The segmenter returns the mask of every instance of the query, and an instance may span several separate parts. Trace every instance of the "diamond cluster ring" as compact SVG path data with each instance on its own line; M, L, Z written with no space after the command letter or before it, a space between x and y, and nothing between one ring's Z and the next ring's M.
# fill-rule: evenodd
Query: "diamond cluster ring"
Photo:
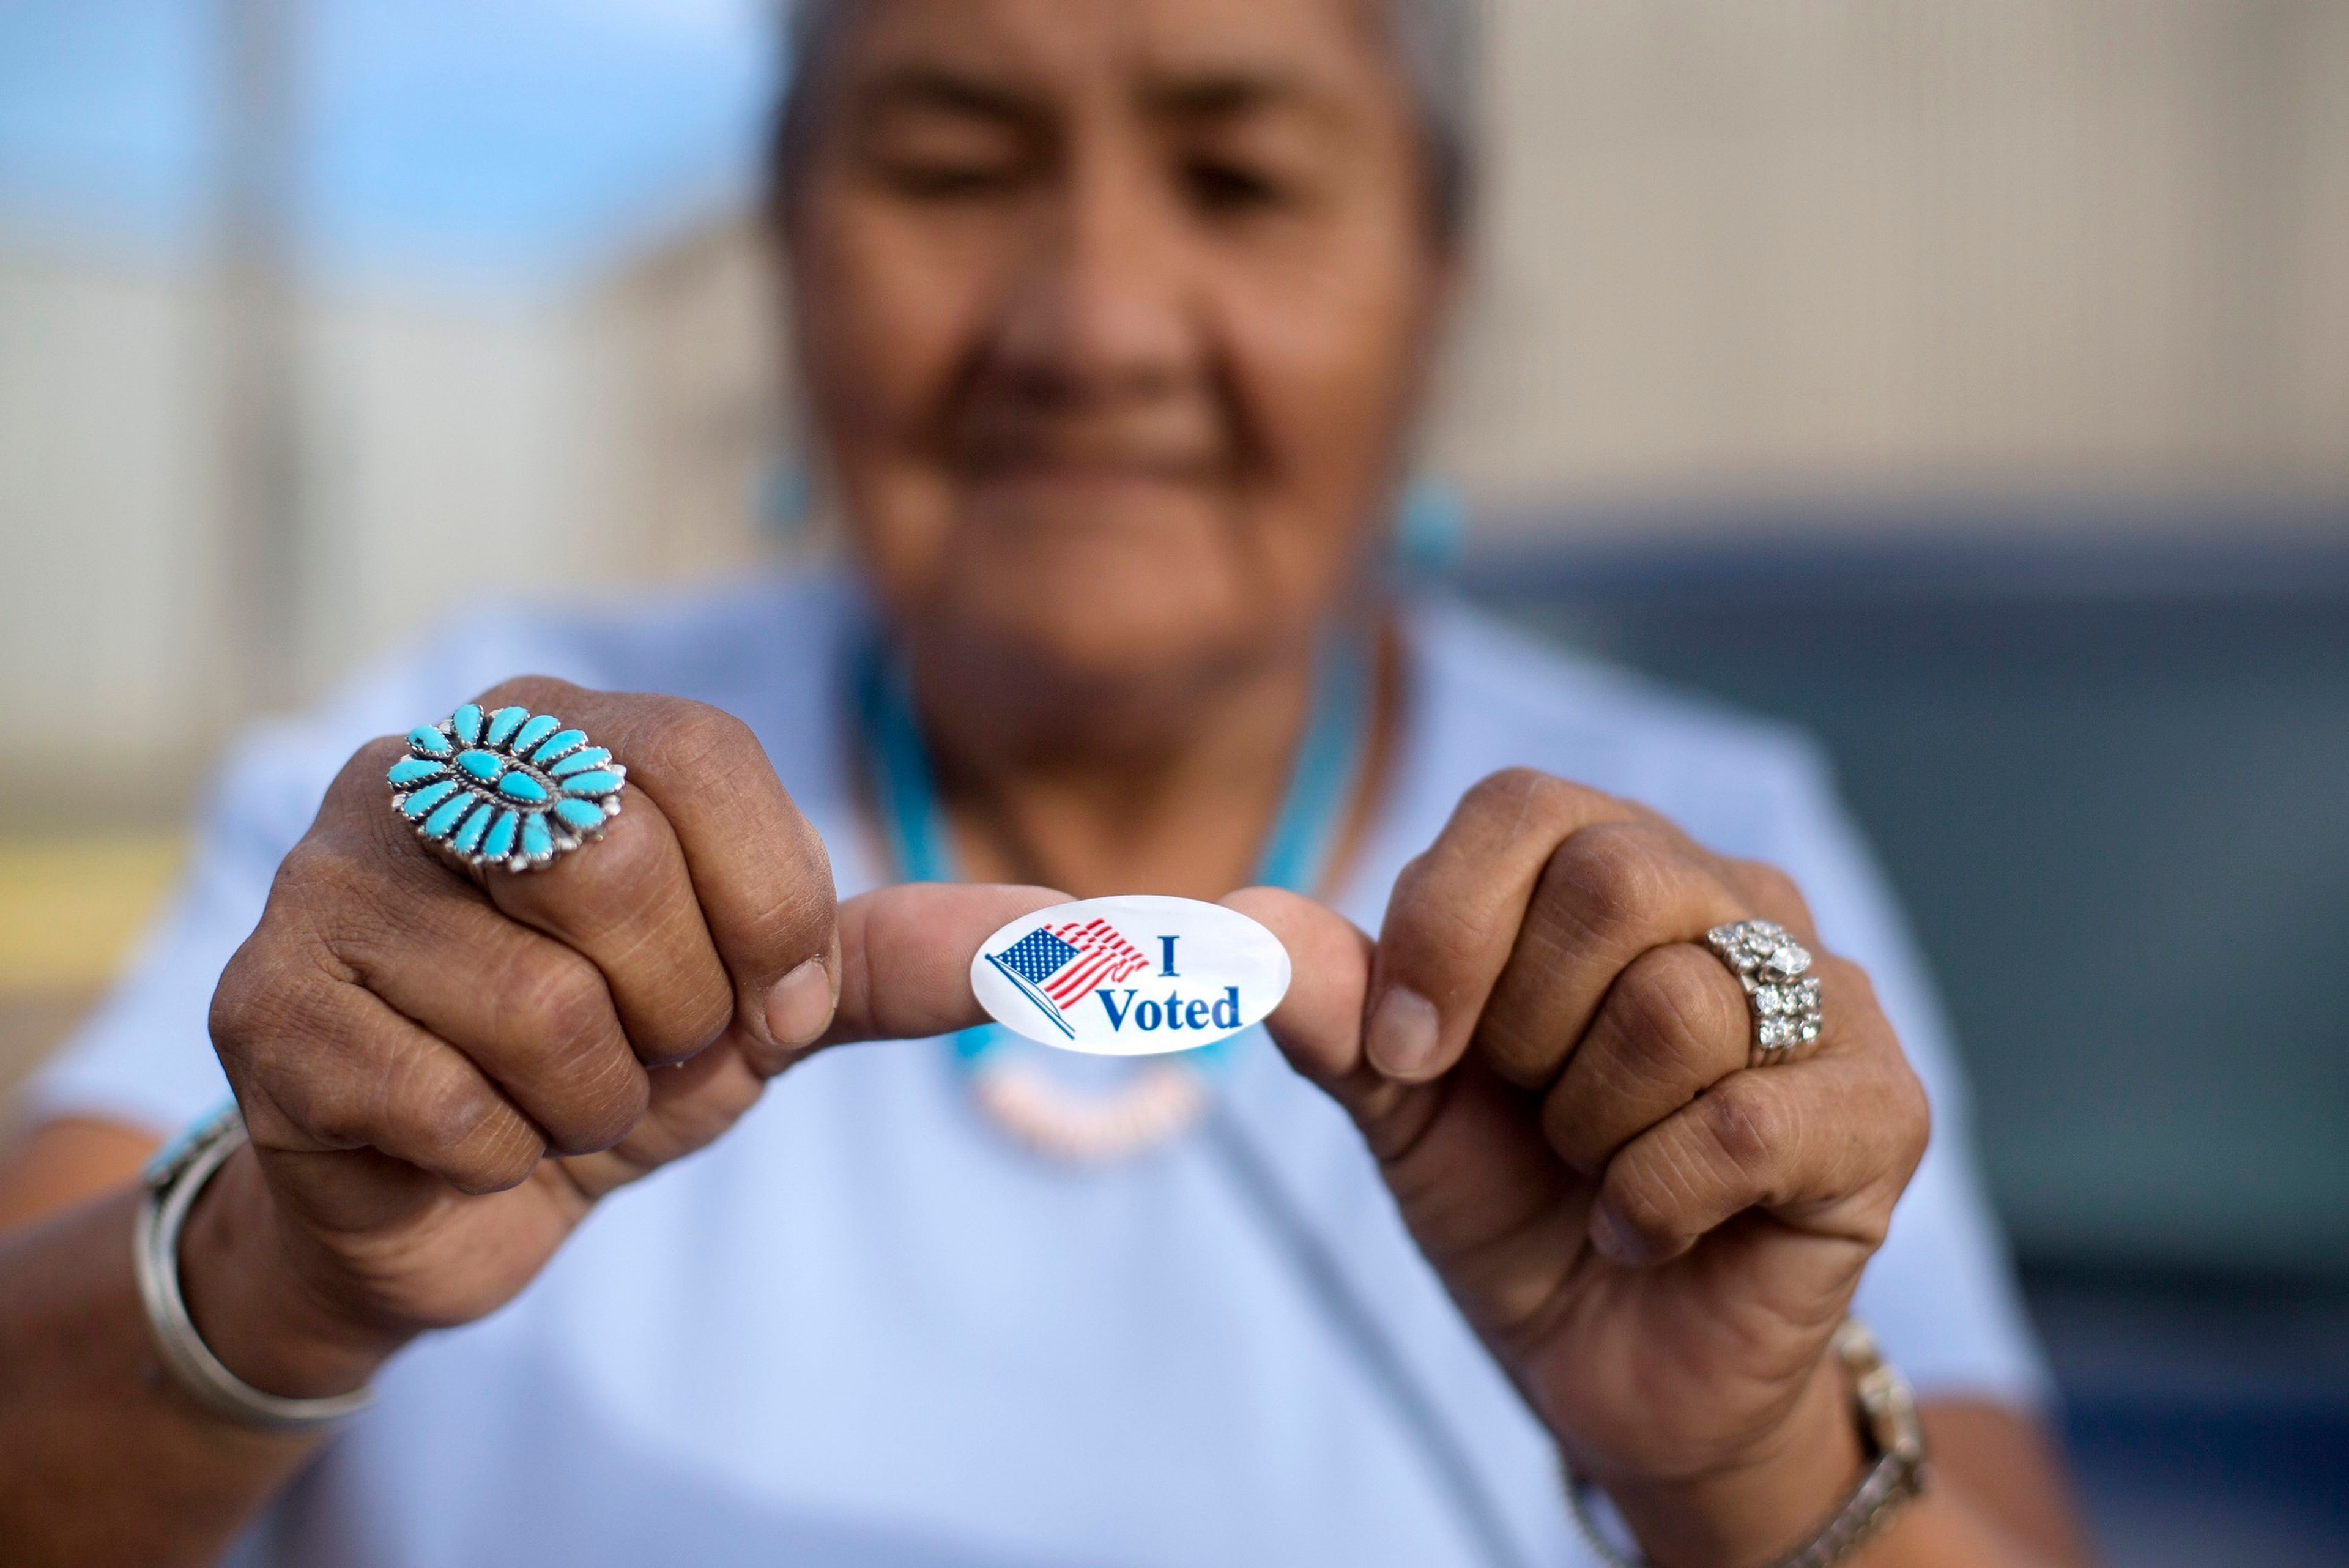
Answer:
M609 819L617 815L626 770L604 748L591 745L585 732L518 706L489 711L469 702L440 724L419 726L407 736L408 753L388 770L394 811L413 824L421 838L475 868L496 866L516 872L540 867L601 834Z
M1808 973L1813 956L1782 927L1771 921L1755 919L1718 926L1706 933L1706 945L1735 975L1748 997L1755 1029L1748 1065L1772 1064L1799 1046L1818 1041L1823 1019L1820 981Z

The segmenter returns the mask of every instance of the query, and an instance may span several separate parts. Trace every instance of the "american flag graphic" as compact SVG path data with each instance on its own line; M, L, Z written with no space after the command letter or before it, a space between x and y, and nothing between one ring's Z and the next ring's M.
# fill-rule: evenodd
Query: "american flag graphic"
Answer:
M1113 984L1146 967L1148 961L1102 918L1037 929L1001 952L988 955L988 961L1017 984L1065 1034L1075 1035L1061 1013L1103 984Z

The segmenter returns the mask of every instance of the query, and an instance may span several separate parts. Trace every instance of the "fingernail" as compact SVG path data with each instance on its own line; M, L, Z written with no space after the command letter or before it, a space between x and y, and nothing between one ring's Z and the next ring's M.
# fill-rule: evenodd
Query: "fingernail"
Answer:
M1644 1258L1645 1249L1630 1227L1605 1202L1594 1206L1588 1226L1588 1233L1592 1244L1609 1260L1626 1267L1638 1266Z
M822 1035L831 1022L834 1005L829 976L821 959L810 959L776 981L766 995L764 1009L769 1030L778 1043L792 1048L810 1044Z
M1438 1049L1439 1018L1433 1004L1412 989L1397 986L1389 989L1375 1008L1368 1026L1365 1048L1373 1066L1387 1076L1408 1079L1423 1073L1435 1057Z

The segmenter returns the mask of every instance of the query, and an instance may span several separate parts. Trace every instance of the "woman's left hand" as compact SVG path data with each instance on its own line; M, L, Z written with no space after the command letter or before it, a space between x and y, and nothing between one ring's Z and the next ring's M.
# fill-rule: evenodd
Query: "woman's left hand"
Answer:
M1271 926L1290 948L1298 978L1269 1027L1295 1065L1349 1109L1380 1162L1407 1223L1464 1312L1577 1466L1606 1488L1657 1563L1764 1562L1803 1542L1858 1479L1863 1455L1831 1339L1928 1139L1927 1101L1859 969L1820 952L1802 897L1780 872L1712 854L1650 811L1536 772L1513 769L1467 794L1436 843L1399 877L1376 944L1330 912L1288 894L1253 888L1230 901ZM1751 917L1776 920L1813 950L1825 993L1823 1037L1777 1063L1749 1067L1754 1023L1736 976L1702 944L1710 928Z

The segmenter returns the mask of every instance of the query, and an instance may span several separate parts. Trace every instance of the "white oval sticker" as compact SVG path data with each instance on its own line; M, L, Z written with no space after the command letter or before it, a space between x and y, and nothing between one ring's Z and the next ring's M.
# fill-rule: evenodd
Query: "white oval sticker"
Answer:
M983 1007L997 1021L1033 1041L1081 1053L1122 1055L1156 1054L1207 1045L1257 1023L1279 1003L1292 978L1288 954L1262 924L1220 905L1164 896L1133 895L1079 901L1042 909L1002 927L982 945L971 966L971 985Z

